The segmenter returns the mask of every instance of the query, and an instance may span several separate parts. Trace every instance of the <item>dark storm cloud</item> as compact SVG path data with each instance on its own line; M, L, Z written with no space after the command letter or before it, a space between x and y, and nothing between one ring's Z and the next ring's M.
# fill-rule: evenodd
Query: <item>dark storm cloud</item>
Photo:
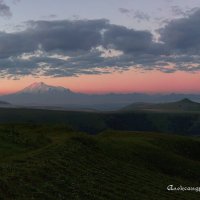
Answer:
M10 7L8 5L7 6L3 0L0 0L0 16L4 16L8 17L12 16L12 14L10 10Z
M156 48L159 48L159 44L153 43L153 37L151 33L147 31L138 31L121 26L109 24L107 20L101 19L103 20L83 20L67 21L69 20L61 21L31 21L27 23L27 29L23 31L12 33L0 32L0 53L1 57L7 57L19 55L19 54L32 52L40 48L41 49L47 52L54 51L68 52L72 52L81 50L83 51L87 51L100 45L103 45L107 48L111 48L115 49L120 50L126 53L155 53Z
M132 29L122 26L110 24L108 20L103 19L95 20L73 20L37 21L30 21L26 23L26 27L23 31L13 32L12 33L0 32L0 71L1 77L18 77L27 75L42 76L40 75L57 77L72 76L76 76L82 74L99 74L110 73L115 70L122 71L132 68L146 70L158 70L167 73L172 73L178 70L181 71L194 72L200 70L200 27L199 19L200 15L200 11L197 10L193 13L186 17L168 22L166 26L159 30L160 36L160 41L155 41L152 33L148 31L141 31ZM118 51L119 54L112 54L113 51ZM105 51L109 51L109 55L105 55Z
M31 34L28 36L34 39L33 41L42 46L45 51L58 50L68 51L81 50L90 50L92 46L93 48L101 43L101 30L106 27L107 21L103 19L101 20L84 20L66 21L68 20L62 21L33 21L28 23L29 27L28 32Z
M152 37L153 37L151 33L147 31L136 31L132 29L129 29L123 26L111 25L107 31L105 33L104 38L105 46L124 51L125 52L137 52L146 51L151 45L152 41Z
M1 59L0 66L4 73L24 75L31 73L33 74L41 70L42 75L62 76L86 73L108 73L107 69L112 68L123 70L132 65L133 65L133 55L140 53L156 53L150 50L154 47L152 39L152 34L146 31L137 31L121 26L112 25L107 20L102 19L98 20L80 20L70 21L66 20L60 21L31 21L27 23L27 28L23 31L11 33L0 32L0 51ZM103 46L108 49L110 48L122 51L123 55L110 58L102 56L102 51L95 49L99 46ZM20 55L33 53L39 50L44 53L41 55L34 55L29 58L24 60ZM64 60L57 58L53 58L48 55L55 53L65 56L69 56L69 60ZM56 71L56 74L52 74ZM41 68L41 63L43 64Z
M198 54L200 51L200 10L197 10L192 14L187 17L179 19L174 20L168 23L164 28L160 29L161 39L166 45L169 48L173 51L195 54Z
M153 40L153 35L148 31L140 31L132 29L129 29L123 26L111 25L110 25L109 29L105 32L104 37L104 46L108 48L111 48L123 51L125 53L134 54L132 55L143 54L162 54L165 50L163 45L159 43L155 43Z
M22 53L26 52L30 52L33 51L38 48L38 44L36 43L34 43L33 37L30 37L31 32L27 31L23 31L25 32L10 33L0 32L0 58L7 58L11 56L15 56Z
M84 20L70 21L66 20L60 21L29 21L27 24L27 29L20 32L10 33L0 32L0 57L7 57L24 53L31 52L40 48L46 51L50 51L57 50L64 51L89 50L94 47L102 43L102 37L101 32L107 25L107 21L102 19L103 20Z

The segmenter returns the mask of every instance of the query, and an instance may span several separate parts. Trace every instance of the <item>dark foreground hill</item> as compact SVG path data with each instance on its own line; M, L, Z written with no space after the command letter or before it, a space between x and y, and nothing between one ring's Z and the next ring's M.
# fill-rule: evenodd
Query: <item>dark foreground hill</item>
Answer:
M124 199L129 200L153 200L157 199L162 200L175 200L179 199L186 200L192 200L199 199L199 193L194 191L167 191L167 186L172 184L176 187L183 186L198 187L200 180L200 143L199 139L161 134L134 132L127 132L111 131L105 132L96 136L91 136L71 131L67 126L23 125L0 125L0 199L21 200L33 199L42 200L48 199L89 200L120 200Z
M52 124L65 124L71 126L74 130L79 131L83 131L92 134L96 134L102 131L110 129L114 130L143 131L148 131L180 134L185 135L200 135L200 112L154 112L144 111L112 112L94 112L62 111L50 110L28 109L0 108L0 124L5 123L19 123Z
M151 111L156 112L154 111L160 112L164 112L162 111L169 112L200 112L200 103L194 102L188 99L183 99L181 100L176 102L166 103L160 103L156 104L150 103L134 103L123 108L122 110L125 111L133 111L138 110Z

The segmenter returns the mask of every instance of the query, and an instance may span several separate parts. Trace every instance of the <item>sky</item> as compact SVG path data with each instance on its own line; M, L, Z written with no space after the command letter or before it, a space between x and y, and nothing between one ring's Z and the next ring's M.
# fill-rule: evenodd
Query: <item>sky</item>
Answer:
M138 92L155 93L200 93L200 0L103 0L99 1L93 0L0 0L0 94L6 94L15 92L34 82L44 82L51 85L61 85L76 92L93 93L107 93L111 92L122 93Z

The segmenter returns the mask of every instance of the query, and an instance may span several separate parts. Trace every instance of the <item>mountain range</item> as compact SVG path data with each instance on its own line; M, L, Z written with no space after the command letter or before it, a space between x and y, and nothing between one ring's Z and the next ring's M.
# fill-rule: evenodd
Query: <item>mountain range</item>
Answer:
M119 109L132 103L140 102L149 103L161 103L178 101L182 99L187 98L200 103L200 94L174 94L176 93L168 94L157 94L135 93L121 94L117 93L99 94L90 94L78 93L74 92L69 89L59 86L51 86L46 84L42 82L36 82L23 89L22 90L12 94L0 96L0 100L8 102L14 105L25 106L49 106L60 107L68 109L87 109L110 110L114 110Z

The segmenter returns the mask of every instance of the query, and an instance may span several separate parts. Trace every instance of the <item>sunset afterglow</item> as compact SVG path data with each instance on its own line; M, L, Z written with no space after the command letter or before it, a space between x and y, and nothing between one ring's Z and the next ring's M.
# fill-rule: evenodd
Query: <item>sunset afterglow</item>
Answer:
M195 73L195 74L183 72L178 72L170 74L156 71L140 72L132 70L121 73L118 73L102 75L83 75L79 77L53 78L45 78L47 77L40 78L36 78L30 77L22 78L20 81L16 80L0 80L0 85L4 85L1 89L1 94L11 93L22 89L33 82L37 82L42 81L48 84L56 86L60 85L64 87L68 88L75 92L88 93L111 93L109 92L118 93L145 92L148 93L170 93L174 92L181 93L196 93L200 92L200 89L198 84L200 81L200 73Z
M22 1L0 1L4 10L0 10L1 18L0 24L1 28L0 43L0 95L14 93L35 82L44 82L50 85L66 87L75 92L86 93L187 93L200 93L200 86L200 59L199 52L200 52L198 35L200 34L198 20L200 16L199 1L193 0L189 2L185 0L181 2L175 1L155 0L153 4L146 5L145 0L107 1L95 2L88 0L82 5L81 0L67 2L62 0L58 4L51 0L44 0L40 3L30 0ZM77 9L81 3L81 9ZM44 9L48 5L48 9Z

